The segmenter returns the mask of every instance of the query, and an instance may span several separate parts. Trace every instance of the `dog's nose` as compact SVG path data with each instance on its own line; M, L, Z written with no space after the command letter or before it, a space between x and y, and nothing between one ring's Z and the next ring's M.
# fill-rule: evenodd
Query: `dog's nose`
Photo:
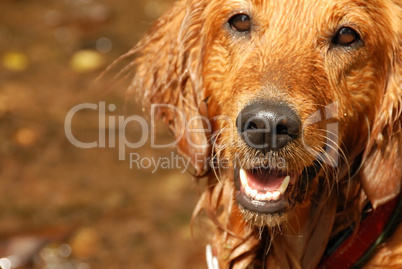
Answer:
M239 114L236 120L237 129L239 134L246 143L251 147L265 152L274 149L280 149L293 140L296 139L301 132L301 121L298 115L288 106L284 104L279 104L267 101L263 102L256 102L246 106Z

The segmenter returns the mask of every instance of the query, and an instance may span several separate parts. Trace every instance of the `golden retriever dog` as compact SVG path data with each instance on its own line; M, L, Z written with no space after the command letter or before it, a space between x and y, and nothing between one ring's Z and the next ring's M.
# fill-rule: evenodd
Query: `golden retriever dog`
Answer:
M125 68L135 72L130 91L138 95L146 108L158 103L158 114L170 128L177 141L177 149L194 167L193 176L207 178L207 184L194 211L194 217L204 211L215 227L207 248L208 268L402 268L401 182L402 178L402 0L179 0L159 19L140 42L123 57L136 56L135 60Z

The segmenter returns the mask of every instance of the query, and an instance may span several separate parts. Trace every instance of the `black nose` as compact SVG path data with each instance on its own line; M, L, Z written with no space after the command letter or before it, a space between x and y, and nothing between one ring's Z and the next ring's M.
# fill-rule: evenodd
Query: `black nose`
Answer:
M253 148L261 150L265 152L272 149L280 149L293 140L297 138L301 131L301 121L297 114L289 107L283 104L278 104L267 101L263 102L255 102L245 107L239 114L236 120L237 129L239 134L246 143L248 145Z

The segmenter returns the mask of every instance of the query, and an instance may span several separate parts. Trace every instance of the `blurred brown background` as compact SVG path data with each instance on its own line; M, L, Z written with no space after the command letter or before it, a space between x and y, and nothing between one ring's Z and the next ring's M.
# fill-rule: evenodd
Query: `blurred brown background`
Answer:
M76 268L80 269L99 268L205 268L204 257L204 241L200 235L191 237L190 222L192 211L199 196L196 184L189 174L170 169L151 173L152 169L131 169L127 153L126 161L119 161L117 148L80 149L74 146L65 138L64 125L65 115L74 106L81 103L97 104L101 101L116 105L117 109L107 115L130 115L141 111L139 105L132 104L124 110L126 83L109 91L107 83L94 86L93 81L112 61L132 47L168 5L167 1L125 0L0 0L0 268ZM83 142L96 141L98 134L98 111L88 109L75 115L72 122L73 135ZM149 157L170 156L170 150L157 150L146 147L130 151ZM138 128L134 125L127 129L127 140L137 141L139 136ZM165 130L158 130L164 140Z

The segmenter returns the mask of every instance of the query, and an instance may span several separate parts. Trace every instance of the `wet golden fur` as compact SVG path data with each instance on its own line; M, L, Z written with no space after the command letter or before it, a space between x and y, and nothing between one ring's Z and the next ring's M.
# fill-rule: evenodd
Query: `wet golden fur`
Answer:
M125 56L139 55L128 69L135 65L135 77L129 91L139 94L145 106L152 104L171 104L185 112L186 119L177 118L168 108L159 111L177 138L184 133L188 139L181 139L177 146L180 153L192 160L196 176L207 176L209 185L203 193L193 215L204 210L216 226L215 233L211 236L214 253L218 258L221 268L245 268L249 265L267 264L267 268L315 268L319 262L329 238L359 218L363 205L370 201L375 208L397 196L401 192L402 169L402 134L401 130L402 90L402 1L394 0L261 1L255 0L179 0L159 19L139 44ZM316 153L322 153L326 160L319 174L303 190L302 199L284 219L267 219L256 214L243 215L234 201L233 169L213 169L207 161L199 161L210 156L233 161L235 155L245 158L259 155L249 150L236 134L235 119L244 105L255 99L275 100L287 103L298 113L303 124L303 138L274 154L287 160L286 170L300 170L312 164ZM402 228L399 227L389 241L367 265L402 267ZM364 43L352 48L342 48L331 45L331 38L340 26L349 26L357 29ZM247 34L233 33L227 25L230 16L244 11L252 17L252 30ZM311 122L311 116L318 111L325 113L325 107L332 107L332 121L337 123L338 133L332 136L324 130L326 121ZM191 128L203 128L204 132L190 132L186 126L186 120L202 115L191 122ZM339 159L333 159L333 155L321 151L325 145L339 153ZM267 230L261 227L271 222L275 227Z

